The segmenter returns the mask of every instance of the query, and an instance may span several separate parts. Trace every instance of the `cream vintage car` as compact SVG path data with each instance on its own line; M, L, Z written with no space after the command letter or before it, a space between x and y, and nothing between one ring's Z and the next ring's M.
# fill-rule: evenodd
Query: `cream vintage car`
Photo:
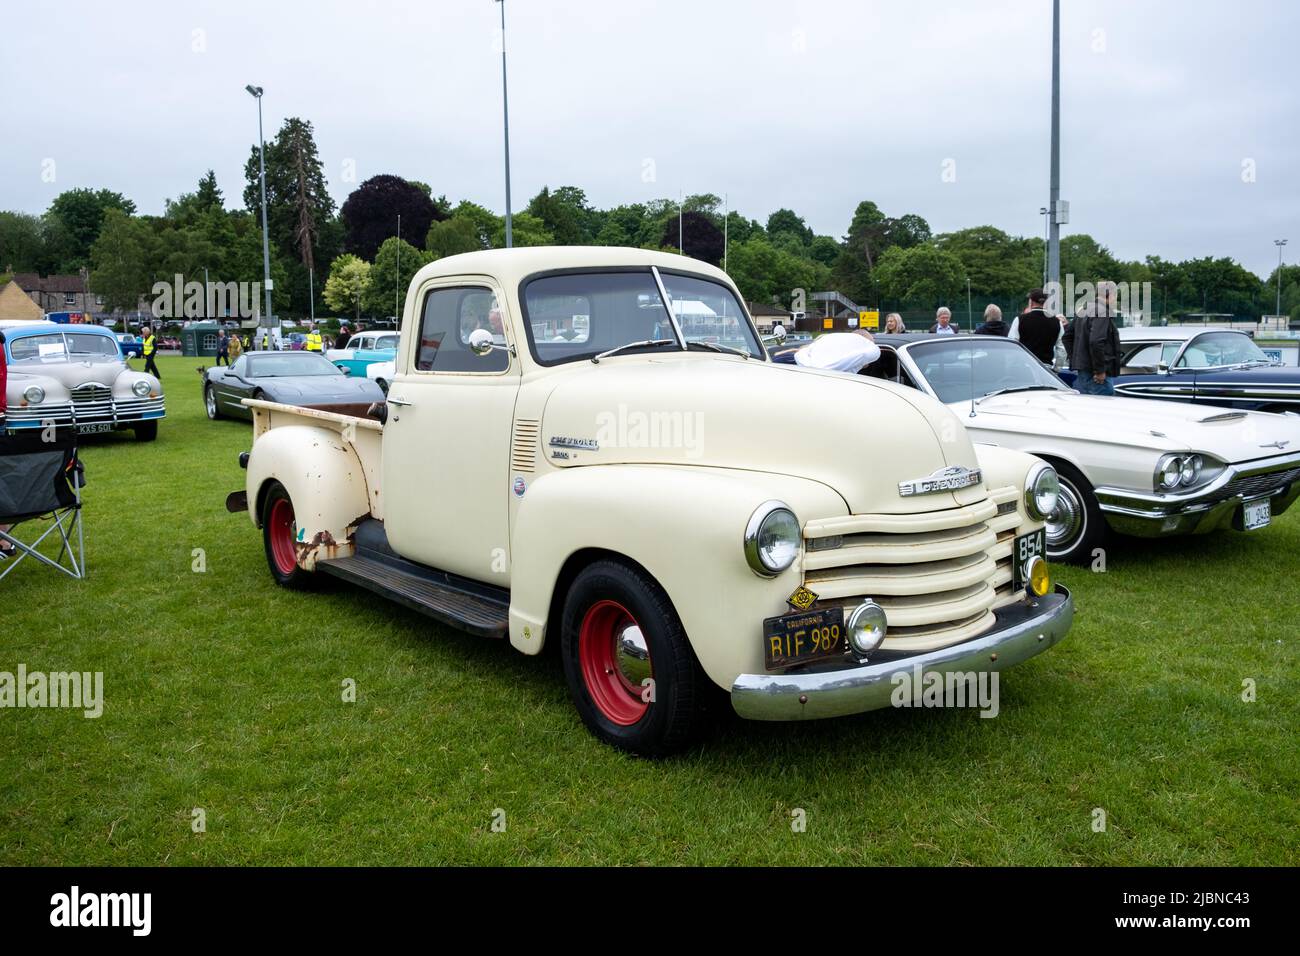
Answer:
M1136 398L1082 395L1067 386L1018 342L986 336L935 337L927 335L877 336L882 355L863 374L913 386L947 404L965 425L973 440L1033 453L1054 465L1061 483L1058 505L1047 519L1047 557L1063 561L1090 561L1110 530L1143 537L1206 533L1225 528L1250 531L1265 527L1300 496L1300 417L1188 403L1159 402Z
M1017 451L974 447L950 410L913 389L831 375L798 371L770 362L732 281L713 266L676 255L621 248L548 247L477 252L440 259L415 274L406 297L401 341L386 403L359 417L246 399L255 416L245 487L227 500L231 511L247 509L262 532L270 572L282 585L298 586L316 574L334 575L474 634L503 639L529 656L557 641L575 708L597 737L638 754L663 754L690 741L712 690L725 690L739 715L764 721L821 718L885 707L908 674L973 675L1014 665L1062 640L1072 622L1072 598L1047 575L1043 518L1055 508L1056 476L1049 466Z
M8 372L6 388L5 429L11 433L32 433L50 427L73 430L82 434L131 429L139 441L153 441L157 436L158 424L165 414L163 390L158 378L129 368L114 332L100 326L43 322L16 322L3 325Z

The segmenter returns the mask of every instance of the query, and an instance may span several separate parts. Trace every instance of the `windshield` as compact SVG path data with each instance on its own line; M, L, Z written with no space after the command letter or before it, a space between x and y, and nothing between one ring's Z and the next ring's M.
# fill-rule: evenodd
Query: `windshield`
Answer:
M673 351L681 347L653 274L648 269L544 276L528 281L523 292L528 337L534 357L544 366L588 358L634 343L668 340L668 344L640 347L646 350ZM751 355L763 354L741 305L726 286L708 279L664 273L662 277L686 341L724 349L736 349Z
M308 352L285 354L261 354L248 357L246 378L343 375L329 360L318 354Z
M926 381L944 403L963 402L984 397L997 391L1042 389L1067 390L1061 380L1018 343L986 337L918 343L909 348L907 354L917 366Z
M118 361L121 357L119 345L111 335L102 335L91 333L53 333L25 336L13 339L9 343L10 362L40 362L44 363L61 362L71 359L78 361Z
M374 341L373 348L377 350L395 350L398 345L398 336L394 334L379 337Z
M1197 336L1184 352L1178 363L1178 368L1211 368L1256 363L1271 364L1271 360L1245 333L1225 332L1208 333Z

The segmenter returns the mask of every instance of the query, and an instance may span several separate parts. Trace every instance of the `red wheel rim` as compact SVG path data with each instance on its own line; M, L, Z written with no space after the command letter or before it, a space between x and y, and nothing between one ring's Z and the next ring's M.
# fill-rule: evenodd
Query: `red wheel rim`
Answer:
M626 672L628 658L620 646L632 628L640 640L639 627L634 617L621 605L611 600L602 600L590 607L584 617L580 628L578 654L584 682L597 708L611 722L622 726L635 725L646 713L650 705L642 698L650 688L630 678ZM649 673L650 662L647 650L642 666Z
M286 576L296 571L295 522L293 507L288 499L278 498L273 502L268 521L268 531L273 559L279 571Z

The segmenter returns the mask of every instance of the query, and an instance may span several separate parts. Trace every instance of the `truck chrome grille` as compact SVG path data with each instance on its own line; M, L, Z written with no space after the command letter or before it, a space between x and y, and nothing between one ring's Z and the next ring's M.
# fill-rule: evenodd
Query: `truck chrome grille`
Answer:
M804 583L824 605L841 605L847 612L869 597L886 609L890 632L883 649L905 651L932 649L972 637L993 626L995 608L1018 599L1024 592L1012 592L1011 549L1020 518L1016 505L1018 493L1014 487L994 489L986 500L972 505L916 515L862 515L808 522L805 528ZM835 537L842 539L837 547L823 547L819 543Z

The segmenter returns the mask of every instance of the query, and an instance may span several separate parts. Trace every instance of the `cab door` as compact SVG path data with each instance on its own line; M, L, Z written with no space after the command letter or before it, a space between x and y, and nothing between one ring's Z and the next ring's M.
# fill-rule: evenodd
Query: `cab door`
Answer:
M510 434L522 370L507 336L510 326L500 288L484 276L438 280L422 287L407 305L407 334L402 336L395 377L388 392L388 417L382 445L384 518L389 544L403 557L469 578L507 587ZM480 328L489 329L497 347L483 356L469 349L469 334Z

